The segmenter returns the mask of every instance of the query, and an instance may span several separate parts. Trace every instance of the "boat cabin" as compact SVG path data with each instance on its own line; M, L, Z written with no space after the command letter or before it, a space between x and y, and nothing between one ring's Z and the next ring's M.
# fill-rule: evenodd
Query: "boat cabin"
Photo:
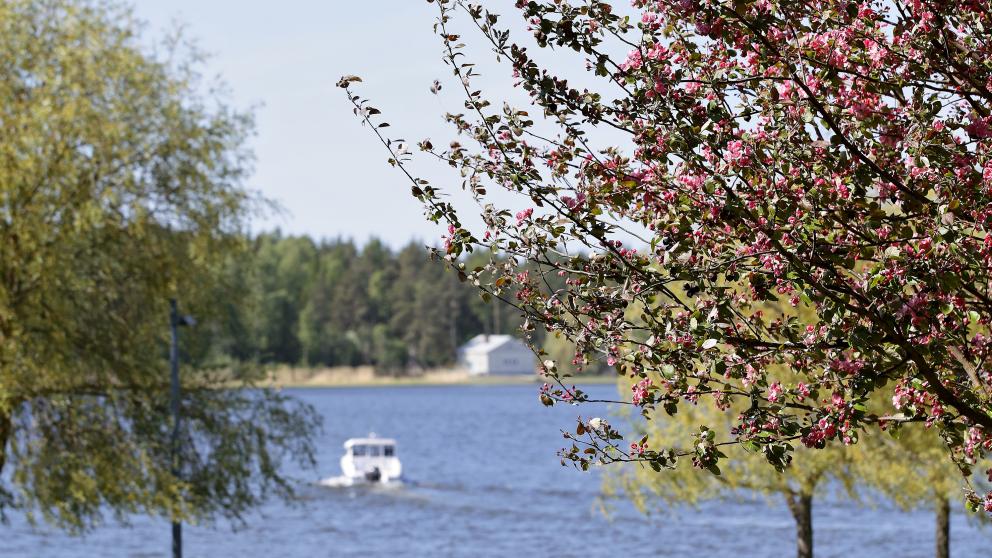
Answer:
M378 438L357 438L350 439L343 445L347 453L355 457L394 457L396 443L394 439Z

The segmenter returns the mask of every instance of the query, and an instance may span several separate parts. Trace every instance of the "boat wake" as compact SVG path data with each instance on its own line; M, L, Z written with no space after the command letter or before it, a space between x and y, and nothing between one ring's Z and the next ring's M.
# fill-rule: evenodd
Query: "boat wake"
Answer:
M359 487L381 488L385 489L390 488L397 488L403 486L404 482L400 479L391 480L380 482L371 482L342 475L324 478L316 482L317 485L330 488Z

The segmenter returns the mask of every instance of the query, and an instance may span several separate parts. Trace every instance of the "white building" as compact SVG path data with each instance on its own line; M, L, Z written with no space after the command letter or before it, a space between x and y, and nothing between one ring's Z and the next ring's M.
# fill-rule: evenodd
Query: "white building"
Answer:
M458 350L458 364L467 369L471 375L485 375L536 374L536 359L533 353L525 343L509 335L483 335L472 338Z

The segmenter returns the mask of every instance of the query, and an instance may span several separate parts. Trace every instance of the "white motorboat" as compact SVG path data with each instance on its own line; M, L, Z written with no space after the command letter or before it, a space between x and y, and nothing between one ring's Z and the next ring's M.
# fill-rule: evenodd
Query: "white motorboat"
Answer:
M401 463L396 454L396 441L388 438L379 438L374 433L364 438L354 438L347 440L344 444L345 453L340 462L344 477L350 481L380 482L384 483L399 480L402 474L402 468Z

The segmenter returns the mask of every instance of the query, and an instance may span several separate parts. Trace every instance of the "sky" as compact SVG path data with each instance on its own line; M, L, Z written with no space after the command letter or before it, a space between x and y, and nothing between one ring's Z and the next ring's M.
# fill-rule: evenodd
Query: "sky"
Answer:
M219 76L227 83L234 107L255 108L257 135L250 141L256 157L255 172L246 185L281 206L281 211L255 221L254 232L278 228L289 234L305 234L321 239L350 238L362 244L374 236L397 248L411 241L436 245L443 232L424 218L419 202L411 196L404 175L386 163L388 155L369 130L361 127L342 90L334 86L341 75L356 74L365 79L359 92L374 101L392 125L391 131L414 142L427 137L447 143L453 137L441 118L445 111L462 112L461 99L451 94L452 86L436 97L428 91L434 79L450 80L450 71L441 60L440 43L432 31L437 6L422 0L131 0L138 18L146 22L145 40L162 36L180 22L189 38L210 55L204 73ZM514 97L507 67L493 66L485 81L496 95ZM459 176L434 167L419 167L423 175L454 192L460 187ZM512 0L487 0L486 7L516 21Z

